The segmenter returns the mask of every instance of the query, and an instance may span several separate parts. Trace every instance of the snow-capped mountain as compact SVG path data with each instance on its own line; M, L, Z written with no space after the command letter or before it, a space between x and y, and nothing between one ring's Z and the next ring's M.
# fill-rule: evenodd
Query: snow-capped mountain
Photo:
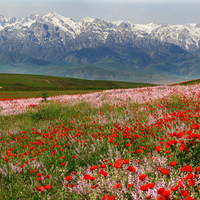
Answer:
M149 24L136 24L126 21L122 21L110 22L102 19L86 17L78 21L64 17L56 13L50 13L46 14L40 14L36 15L32 14L26 17L20 18L0 16L0 73L2 66L13 66L13 71L7 71L7 67L3 68L5 72L16 72L17 68L14 66L20 66L22 73L29 64L28 72L32 66L36 71L31 71L37 74L40 67L36 69L35 66L47 65L56 66L54 65L65 66L64 68L60 67L60 71L57 75L90 78L91 74L90 72L91 66L87 66L88 71L86 76L86 68L82 68L83 65L91 65L94 73L94 77L98 77L107 70L111 70L112 73L107 71L105 74L110 74L115 73L123 77L127 77L123 73L128 73L128 77L131 73L135 76L135 70L139 70L138 74L142 72L150 73L149 77L155 77L151 74L168 75L185 76L186 70L192 79L200 76L200 58L197 56L200 55L200 23L196 24L175 25L157 22L153 22ZM72 68L68 69L68 74L63 74L64 69L68 64L73 65L81 65L80 68ZM19 67L17 73L20 73ZM132 74L130 79L132 81Z
M67 18L55 13L50 13L46 14L33 15L17 19L14 17L8 17L0 16L0 48L12 51L18 51L37 58L48 60L52 59L52 54L44 56L44 54L48 48L49 52L54 51L55 56L65 54L66 52L79 50L83 48L88 48L101 46L102 44L111 43L126 45L126 44L137 47L145 47L149 48L149 44L168 43L176 45L189 52L193 53L199 49L200 41L200 24L175 25L163 23L155 22L145 25L121 21L115 22L111 22L99 19L95 19L87 17L77 21Z

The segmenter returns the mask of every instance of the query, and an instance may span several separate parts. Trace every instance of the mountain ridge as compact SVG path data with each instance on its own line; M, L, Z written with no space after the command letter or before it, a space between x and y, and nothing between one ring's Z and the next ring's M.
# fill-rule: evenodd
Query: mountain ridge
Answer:
M15 62L8 62L11 72L15 72L13 65L22 66L23 69L19 67L17 73L26 72L30 71L35 73L44 72L50 68L55 72L52 66L58 67L64 75L59 72L60 75L65 76L69 65L75 67L73 71L70 67L71 72L71 76L85 77L84 72L89 71L83 68L87 65L93 66L92 71L98 73L89 78L102 77L102 70L109 70L103 74L116 71L116 77L120 78L119 74L121 71L121 77L124 77L123 73L129 70L130 74L136 70L152 74L160 74L160 76L176 77L183 78L187 70L188 78L194 79L200 77L200 47L200 23L193 24L177 25L157 22L153 22L145 25L141 24L136 24L126 21L122 21L110 22L102 19L86 17L77 21L70 18L64 17L56 13L50 13L46 14L31 15L21 18L0 16L0 49L9 52L16 53L20 53L20 57L23 55L28 58L22 60L15 58ZM5 68L5 64L1 62L2 55L0 51L0 58L1 69L7 72L9 69ZM79 65L80 69L76 68L75 65ZM106 79L112 75L105 76Z

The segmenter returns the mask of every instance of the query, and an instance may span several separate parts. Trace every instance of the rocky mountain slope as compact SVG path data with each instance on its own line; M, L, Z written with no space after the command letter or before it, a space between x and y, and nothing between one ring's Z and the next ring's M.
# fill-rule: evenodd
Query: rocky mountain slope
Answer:
M67 18L55 13L50 13L46 14L32 15L18 19L14 17L10 17L0 16L0 49L12 52L17 52L40 60L44 60L54 65L78 64L80 65L91 64L102 69L124 71L132 71L136 69L152 73L156 73L180 76L184 76L186 69L189 76L197 78L200 74L199 67L200 61L198 56L200 53L200 24L195 24L175 25L155 22L145 25L121 21L115 22L111 22L100 19L86 18L77 21Z

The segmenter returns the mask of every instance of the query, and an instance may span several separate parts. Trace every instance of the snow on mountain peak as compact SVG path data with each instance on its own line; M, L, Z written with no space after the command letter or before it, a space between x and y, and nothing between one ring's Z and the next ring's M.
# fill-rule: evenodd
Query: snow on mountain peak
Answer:
M83 24L88 23L93 23L95 19L94 18L86 17L82 19L79 21L79 22Z

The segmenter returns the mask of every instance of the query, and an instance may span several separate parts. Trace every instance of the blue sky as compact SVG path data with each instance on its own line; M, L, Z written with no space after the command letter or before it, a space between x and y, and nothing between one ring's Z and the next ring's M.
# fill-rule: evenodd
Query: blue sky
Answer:
M26 16L30 14L37 14L44 13L55 12L66 17L71 18L75 20L79 20L84 17L100 18L105 20L112 21L124 20L125 21L130 21L133 23L138 23L145 24L150 23L154 21L176 24L196 23L200 23L200 0L4 0L0 0L0 14L7 16L12 16L21 17Z

